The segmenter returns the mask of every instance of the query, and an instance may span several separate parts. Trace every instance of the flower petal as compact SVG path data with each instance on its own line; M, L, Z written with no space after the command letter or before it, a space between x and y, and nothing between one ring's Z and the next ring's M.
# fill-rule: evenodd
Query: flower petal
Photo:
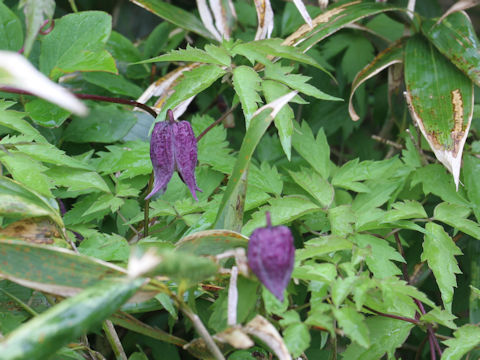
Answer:
M174 144L174 150L176 167L179 174L184 183L187 185L194 199L198 201L195 190L202 191L197 187L195 175L195 169L197 162L197 142L192 128L190 123L186 121L181 121L173 124Z
M174 143L173 128L175 126L168 121L163 121L155 124L152 134L150 144L150 155L154 172L154 185L152 191L146 196L146 200L150 198L159 191L164 192L173 174L175 167Z

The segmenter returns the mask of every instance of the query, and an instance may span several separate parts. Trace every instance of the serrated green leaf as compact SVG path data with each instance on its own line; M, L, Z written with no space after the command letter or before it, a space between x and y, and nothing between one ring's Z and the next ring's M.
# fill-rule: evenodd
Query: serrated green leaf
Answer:
M303 323L298 322L288 326L283 332L283 337L286 345L290 353L295 357L299 356L310 346L311 338L308 327Z
M112 261L125 262L128 260L130 252L130 248L126 239L116 234L101 234L85 238L79 245L78 250L81 254L94 257L106 261Z
M328 208L332 202L334 197L334 191L333 187L316 172L306 171L308 169L302 168L300 172L288 171L293 180L305 190L324 207Z
M84 212L82 216L85 216L108 209L113 213L117 212L118 209L123 205L124 201L123 199L114 196L113 194L107 193L108 194L103 194L99 196L95 202Z
M427 232L424 239L423 248L423 252L421 256L421 261L427 261L429 267L432 271L439 287L445 308L451 313L454 289L457 285L455 274L461 273L454 255L459 255L463 254L450 237L440 225L433 223L429 223L425 226Z
M74 340L88 330L96 327L115 311L135 293L144 282L144 279L126 279L106 280L88 288L79 294L56 305L12 332L0 345L2 356L6 360L10 360L22 358L37 359L44 359L69 342Z
M332 282L337 275L337 270L334 264L327 263L323 263L319 264L314 262L305 262L307 263L295 267L291 277L303 280L309 280L325 282Z
M420 321L423 321L433 323L437 323L452 329L457 329L457 325L452 321L457 318L456 316L448 312L437 307L436 307L432 309L432 310L425 314L420 317Z
M350 205L342 205L334 208L328 209L328 218L330 222L331 227L331 231L333 235L344 236L353 232L353 228L352 225L355 221L355 214L352 209Z
M352 208L357 214L361 214L369 211L375 208L379 207L388 201L392 199L392 194L403 184L403 180L384 180L378 181L368 181L367 185L370 189L370 191L365 193L361 193L356 196L352 204Z
M470 209L464 206L456 204L440 203L435 207L434 212L434 218L455 228L475 238L480 240L480 226L475 222L471 220L466 219L470 214Z
M115 62L113 58L104 48L110 34L112 26L111 21L111 17L106 13L98 11L88 11L65 15L65 16L55 22L55 27L48 35L43 36L40 58L40 70L53 79L58 79L61 75L77 71L103 71L117 73Z
M323 129L320 129L315 138L307 122L303 121L301 125L295 124L295 129L292 139L293 148L326 180L330 176L330 149Z
M343 358L351 360L375 360L383 358L386 353L389 358L394 358L395 350L405 342L410 333L410 331L414 325L404 321L377 316L365 319L365 321L369 330L371 345L368 349L363 348L357 344L353 343L348 346L346 350L342 354Z
M53 17L55 8L55 0L21 0L18 7L23 7L24 9L26 24L26 36L24 44L24 52L28 58L34 42L45 19L45 18L50 19Z
M21 49L23 41L23 31L21 22L17 16L2 2L0 5L0 49L10 50L13 51L17 51Z
M248 184L255 186L264 191L273 194L280 195L282 191L283 186L283 182L279 173L277 169L274 165L271 165L267 162L262 162L260 167L255 166L251 164L249 171Z
M331 284L331 295L333 304L338 308L344 302L347 297L354 289L354 285L358 279L354 275L349 277L343 278L337 277Z
M196 95L206 89L218 79L226 73L221 67L214 65L204 65L195 68L189 71L185 71L178 84L174 87L175 91L165 102L157 118L163 120L165 117L167 110L175 107L185 100L189 99L191 97Z
M246 66L238 66L233 71L233 85L236 93L240 100L244 114L246 123L246 128L248 128L253 113L258 109L258 104L263 102L262 101L258 93L260 90L260 84L261 80L258 74L253 68Z
M270 205L263 207L252 215L252 219L246 223L242 229L243 234L249 235L257 228L265 225L265 212L268 211L271 213L272 225L279 225L288 223L305 214L321 210L320 207L304 197L296 196L290 196L281 198L273 199L269 201Z
M57 127L61 126L66 119L70 116L70 112L67 111L54 104L42 99L35 99L25 104L25 110L29 116L36 124L47 127Z
M454 334L455 338L444 341L444 344L448 346L448 347L444 352L442 356L442 360L459 360L467 353L479 344L480 344L480 328L477 326L471 324L467 324L459 328Z
M218 59L211 55L207 52L203 50L192 47L189 45L184 49L174 50L166 54L149 59L138 62L139 63L166 62L180 61L189 62L195 62L212 64L221 65L225 65L223 61L219 61Z
M56 186L62 186L66 187L71 191L94 190L110 193L110 190L105 182L98 173L86 170L69 168L58 166L53 166L45 172L53 181Z
M382 215L382 223L392 222L405 219L416 218L427 218L427 215L421 203L413 200L405 200L405 201L392 204L392 209L388 211Z
M48 143L33 143L26 145L15 145L18 151L22 153L27 155L32 158L43 162L58 165L62 165L68 167L89 170L91 170L91 167L85 163L80 161L75 158L66 155L65 152L52 145Z
M311 258L343 250L351 250L353 246L352 242L349 241L341 237L333 235L329 235L315 238L309 240L304 243L305 248L296 250L295 257L297 261L300 261L309 258Z
M340 326L348 337L354 342L367 349L370 345L370 339L369 330L365 322L364 316L351 307L344 307L339 309L333 309L334 315L338 322Z
M24 135L30 136L38 142L43 143L47 142L45 138L41 135L39 131L36 129L29 123L22 118L27 114L19 112L10 110L0 109L0 125L4 126L8 128L16 131Z

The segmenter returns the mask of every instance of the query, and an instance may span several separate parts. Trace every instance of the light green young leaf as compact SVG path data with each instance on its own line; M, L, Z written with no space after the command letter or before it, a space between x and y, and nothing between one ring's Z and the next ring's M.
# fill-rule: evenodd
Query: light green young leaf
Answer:
M375 208L379 207L388 201L392 199L392 195L403 183L403 181L395 180L380 180L376 181L370 181L366 184L370 189L370 191L365 193L361 193L356 196L352 204L352 209L358 214L365 213Z
M99 196L95 202L84 212L82 216L85 216L99 212L107 209L113 213L114 213L124 204L124 200L120 198L116 197L113 194L107 193Z
M371 255L366 258L366 262L369 268L377 278L381 279L401 274L400 270L391 260L402 262L406 262L403 258L394 248L389 245L387 241L371 235L365 234L354 234L350 239L360 247L363 248L371 248Z
M34 128L31 124L22 119L26 114L19 112L10 110L6 110L0 109L0 125L15 131L19 132L20 134L29 136L33 139L40 143L47 143L46 139L42 136L38 130Z
M427 215L423 207L419 202L412 200L405 200L405 201L392 204L392 209L386 212L383 216L382 221L383 223L392 222L404 219L417 218L427 218Z
M283 182L279 173L277 169L273 164L272 166L267 162L262 162L260 167L255 166L251 164L249 169L248 184L255 186L264 191L271 194L280 195L282 191L283 186Z
M425 314L420 317L420 321L423 321L433 323L437 323L452 329L457 329L457 325L452 321L457 318L456 316L447 311L443 310L438 307L434 307L432 310Z
M261 79L255 70L249 66L237 66L233 71L233 84L235 91L239 98L241 103L245 118L246 128L248 128L253 113L258 109L258 104L263 102L262 101L259 95Z
M393 359L395 354L395 350L405 342L410 333L410 331L414 325L404 321L377 316L366 318L365 321L370 333L371 346L366 349L352 342L342 354L344 359L355 360L377 360L383 358L386 353L389 359Z
M454 255L462 255L461 251L441 226L435 223L427 223L426 228L427 232L424 239L423 248L423 252L421 256L421 261L427 261L430 268L435 276L436 281L439 287L445 308L451 313L454 289L457 285L455 274L461 273Z
M98 11L89 11L69 14L56 21L54 29L47 35L43 37L40 58L40 70L51 78L56 80L62 75L78 71L104 71L113 73L117 73L115 61L111 54L106 51L104 47L110 35L112 26L111 21L111 17L106 13Z
M349 276L351 277L343 278L337 277L331 284L331 295L333 304L338 308L345 300L349 294L353 291L355 283L358 281L358 278L354 276Z
M58 127L62 125L66 119L70 116L70 112L54 104L42 99L37 98L30 101L25 104L25 110L28 114L28 115L35 123L44 127Z
M332 202L334 197L334 191L333 187L316 172L309 171L303 167L300 172L288 171L293 180L305 190L325 208L328 208Z
M53 16L55 8L55 0L21 0L18 7L23 7L24 9L26 24L26 38L24 44L24 52L27 57L29 55L36 37L37 37L39 31L41 26L46 18L51 19Z
M290 353L295 357L299 356L310 346L311 338L308 327L303 323L297 322L289 325L283 332L283 337L286 345Z
M480 240L480 226L476 222L466 219L470 213L470 209L464 206L456 204L449 204L444 202L437 205L434 210L434 217L435 219L451 226L475 238Z
M455 338L444 341L444 344L448 346L448 347L444 352L442 356L442 360L460 360L467 353L474 348L480 344L480 328L477 326L471 324L467 324L459 328L454 334Z
M351 250L353 246L352 242L349 241L341 237L333 235L329 235L311 239L304 243L305 248L296 250L295 257L297 261L315 257L343 250Z
M62 165L68 167L89 170L91 170L91 167L85 163L78 160L72 157L66 155L65 152L59 149L55 146L48 143L42 143L40 144L34 143L27 145L16 145L17 150L29 156L34 159L47 163L58 165Z
M320 207L304 197L296 196L289 196L287 197L278 198L268 201L271 204L263 207L252 215L252 219L245 224L242 229L242 233L249 236L256 228L265 226L265 212L268 211L271 213L272 225L279 225L288 223L305 214L321 210Z
M370 339L369 330L365 322L364 316L353 308L349 307L345 307L338 309L333 308L333 313L339 324L339 325L348 337L354 342L367 349L370 345Z
M295 124L295 129L292 139L293 148L326 180L330 176L330 149L323 129L320 129L315 138L307 122L303 121L301 125Z
M175 61L194 62L213 64L220 65L225 65L224 62L219 60L215 57L211 55L207 52L203 50L192 47L189 44L185 49L173 50L169 53L146 60L141 61L136 64L159 62L171 62Z
M334 208L328 209L328 218L330 222L332 234L340 236L345 236L353 232L352 224L356 221L355 214L350 205L342 205Z

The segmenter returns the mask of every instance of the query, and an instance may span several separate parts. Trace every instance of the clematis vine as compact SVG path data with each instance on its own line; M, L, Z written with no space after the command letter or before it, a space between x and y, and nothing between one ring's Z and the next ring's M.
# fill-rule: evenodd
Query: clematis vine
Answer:
M202 191L197 187L195 175L195 169L197 162L197 142L191 124L187 121L175 121L173 113L170 109L167 112L166 120L155 124L150 141L150 155L154 173L154 182L152 191L147 195L145 199L149 199L159 191L164 192L174 172L177 171L182 181L186 184L195 200L198 201L196 191Z
M295 248L294 247L292 234L289 228L285 226L272 226L269 211L266 216L267 227L255 229L250 238L247 255L249 267L267 289L276 297L283 302L284 296L284 292L290 280L293 269Z

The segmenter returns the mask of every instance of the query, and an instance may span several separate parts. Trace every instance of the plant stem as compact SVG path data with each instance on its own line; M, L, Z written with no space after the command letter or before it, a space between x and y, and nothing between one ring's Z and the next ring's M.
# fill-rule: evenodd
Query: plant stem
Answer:
M73 12L77 13L78 11L78 9L75 3L75 0L69 0L69 3L73 11Z
M235 110L238 105L238 103L231 108L220 116L217 120L210 125L198 135L197 139L196 137L197 142L204 136L213 128L220 123L230 114Z
M184 303L179 301L177 297L177 301L181 310L187 318L189 318L196 330L199 334L204 340L207 347L214 357L215 359L220 360L225 360L224 356L218 347L210 334L198 316Z
M140 108L148 113L154 118L158 117L156 111L149 106L134 100L103 96L90 94L77 93L73 93L74 96L80 99L88 100L92 100L113 103L128 105ZM0 87L0 91L5 92L26 95L34 96L35 95L27 91L21 90L11 87L6 86L4 87Z
M111 346L117 360L128 360L122 345L113 325L111 321L107 320L103 323L102 327Z

